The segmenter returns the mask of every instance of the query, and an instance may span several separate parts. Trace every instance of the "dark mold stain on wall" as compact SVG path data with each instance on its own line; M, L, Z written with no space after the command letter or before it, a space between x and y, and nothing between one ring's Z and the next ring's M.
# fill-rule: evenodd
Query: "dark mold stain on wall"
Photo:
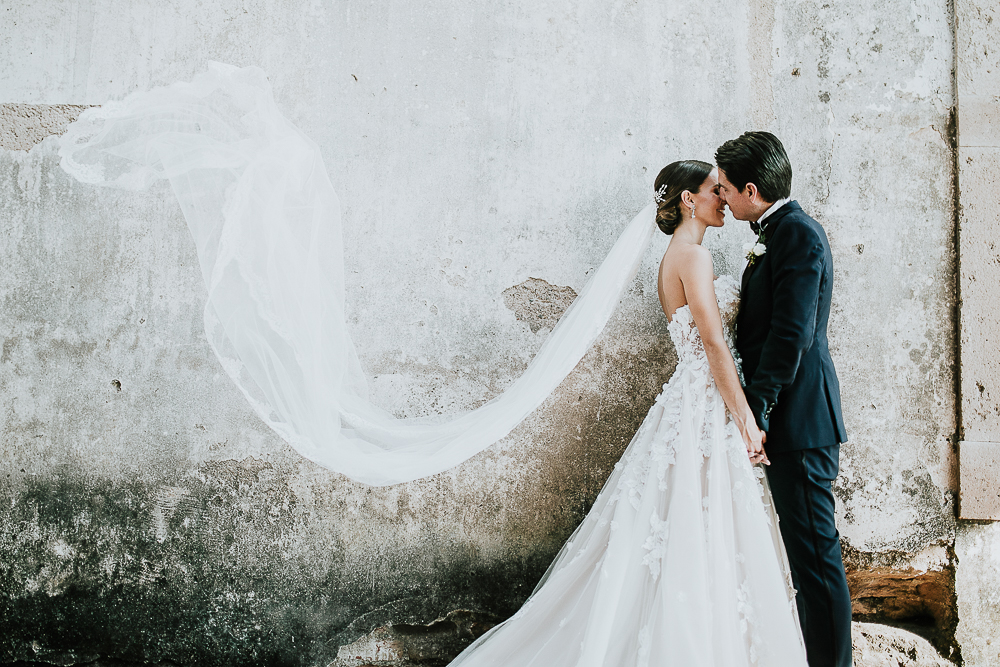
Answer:
M333 659L338 647L385 623L424 623L451 610L467 607L513 613L547 565L546 554L531 555L487 565L470 558L444 558L435 572L417 572L407 567L407 556L387 544L383 556L386 566L374 582L342 566L333 552L321 554L318 563L286 557L281 542L295 537L297 505L293 494L280 486L281 471L253 459L209 466L202 480L178 479L173 498L160 487L137 482L113 483L81 479L67 469L49 482L26 480L20 492L4 489L5 514L0 561L0 661L35 660L43 654L92 654L138 661L168 660L197 665L308 665Z

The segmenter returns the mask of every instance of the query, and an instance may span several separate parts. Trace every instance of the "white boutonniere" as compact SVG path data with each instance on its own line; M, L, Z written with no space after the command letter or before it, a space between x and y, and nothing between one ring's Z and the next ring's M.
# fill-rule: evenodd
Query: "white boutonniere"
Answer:
M763 233L761 233L755 242L744 244L743 248L746 253L746 257L749 266L753 266L757 259L765 254L767 249L765 244L763 242Z

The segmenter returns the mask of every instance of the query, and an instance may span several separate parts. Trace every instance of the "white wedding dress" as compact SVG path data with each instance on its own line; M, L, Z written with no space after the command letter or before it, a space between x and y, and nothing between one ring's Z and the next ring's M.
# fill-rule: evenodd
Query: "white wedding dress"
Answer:
M586 518L561 550L531 597L513 617L485 634L451 663L452 667L508 666L527 667L738 667L754 665L770 667L804 667L806 662L787 565L763 470L750 464L744 444L714 383L702 343L688 306L678 309L668 327L679 358L676 370L653 405ZM730 349L739 289L732 277L717 278L715 286Z

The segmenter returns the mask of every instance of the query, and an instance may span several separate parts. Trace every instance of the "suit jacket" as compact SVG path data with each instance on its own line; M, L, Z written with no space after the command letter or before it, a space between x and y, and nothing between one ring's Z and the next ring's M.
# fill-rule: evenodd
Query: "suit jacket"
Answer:
M832 257L827 237L821 225L805 213L796 201L790 201L765 219L765 242L767 250L742 275L741 304L737 317L736 347L742 359L747 399L759 425L767 434L766 450L770 453L824 447L846 442L847 436L842 417L839 383L828 347L827 331L833 283Z

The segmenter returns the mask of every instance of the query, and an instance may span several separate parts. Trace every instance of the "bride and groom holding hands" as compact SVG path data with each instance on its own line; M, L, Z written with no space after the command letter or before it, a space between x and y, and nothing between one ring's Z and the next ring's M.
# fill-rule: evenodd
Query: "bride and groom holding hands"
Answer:
M831 484L838 474L839 445L847 439L841 413L839 385L826 340L834 273L825 230L789 198L793 170L780 140L768 132L749 132L718 147L714 165L690 159L666 166L656 179L657 225L672 238L660 266L657 288L679 364L592 507L519 613L472 644L452 665L694 666L845 667L851 665L851 603L841 556ZM741 284L727 276L715 278L709 253L701 244L707 227L721 227L726 205L736 219L748 221L758 240L749 247Z

